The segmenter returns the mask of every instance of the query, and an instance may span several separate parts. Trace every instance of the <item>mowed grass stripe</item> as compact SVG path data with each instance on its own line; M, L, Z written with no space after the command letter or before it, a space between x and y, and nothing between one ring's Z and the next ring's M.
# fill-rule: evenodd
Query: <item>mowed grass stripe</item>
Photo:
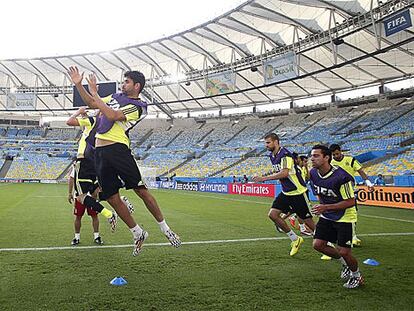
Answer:
M122 245L112 245L80 246L50 247L28 248L0 248L0 252L7 252L30 251L41 251L64 250L89 249L107 249L132 247L132 244L124 244ZM243 239L221 240L192 241L181 243L184 245L193 245L214 244L235 243L252 242L263 241L288 240L288 237L267 237L263 238L249 238ZM380 233L362 234L358 234L358 236L365 237L378 237L401 236L410 236L414 235L414 232L401 232L399 233ZM171 246L170 243L146 243L144 247L165 246ZM309 239L311 237L303 237Z

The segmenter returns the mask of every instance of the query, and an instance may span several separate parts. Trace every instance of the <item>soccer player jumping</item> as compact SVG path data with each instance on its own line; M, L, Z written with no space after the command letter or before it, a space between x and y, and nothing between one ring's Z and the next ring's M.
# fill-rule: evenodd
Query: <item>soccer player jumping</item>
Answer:
M134 245L133 256L138 255L141 251L144 242L149 234L137 224L120 197L119 189L123 186L120 177L124 183L126 189L133 189L138 196L143 200L147 208L158 222L161 230L173 246L179 247L181 243L179 236L174 233L167 224L159 207L156 200L148 190L142 179L139 169L130 149L130 141L128 133L136 124L146 116L147 104L138 98L145 84L145 76L139 71L129 71L124 74L124 80L122 84L122 93L116 93L102 99L98 96L98 88L95 75L89 75L88 81L90 95L82 85L83 76L76 67L70 67L68 73L72 81L76 87L82 99L90 108L99 109L100 113L97 117L96 140L95 144L96 150L96 156L95 163L99 184L102 189L101 198L107 200L130 229L134 239Z

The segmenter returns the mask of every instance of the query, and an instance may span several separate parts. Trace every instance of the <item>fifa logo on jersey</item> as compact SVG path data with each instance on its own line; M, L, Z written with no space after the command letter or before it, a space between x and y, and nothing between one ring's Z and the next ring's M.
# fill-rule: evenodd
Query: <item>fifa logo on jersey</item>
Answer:
M316 194L321 195L327 196L330 197L334 197L336 198L337 196L333 190L331 189L326 188L316 185L314 185L314 187Z
M118 103L116 99L110 99L112 100L108 103L108 107L109 105L112 109L117 110L120 108L120 104Z
M275 171L279 172L282 168L280 164L273 164L272 166Z

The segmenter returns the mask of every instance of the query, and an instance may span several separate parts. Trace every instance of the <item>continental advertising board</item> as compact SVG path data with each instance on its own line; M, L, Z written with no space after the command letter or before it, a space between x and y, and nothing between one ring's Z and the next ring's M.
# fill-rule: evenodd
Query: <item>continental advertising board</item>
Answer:
M366 186L359 186L358 197L358 203L361 204L375 206L391 207L398 208L410 209L414 209L414 187L394 187L384 186L386 187L375 186L374 191L370 192Z

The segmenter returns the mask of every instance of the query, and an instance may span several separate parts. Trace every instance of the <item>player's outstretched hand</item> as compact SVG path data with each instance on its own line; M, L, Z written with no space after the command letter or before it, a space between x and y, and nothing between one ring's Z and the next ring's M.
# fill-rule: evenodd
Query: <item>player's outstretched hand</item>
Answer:
M79 115L86 115L87 113L86 111L87 107L85 106L83 106L79 108L78 111Z
M97 80L95 74L92 73L91 75L90 73L87 79L88 84L89 88L89 92L90 92L92 96L94 96L98 94L98 89Z
M255 176L251 179L255 182L262 182L263 180L263 178L259 176Z
M68 72L67 72L71 79L72 83L76 85L76 84L80 84L82 82L84 73L79 73L79 69L75 66L70 66Z

